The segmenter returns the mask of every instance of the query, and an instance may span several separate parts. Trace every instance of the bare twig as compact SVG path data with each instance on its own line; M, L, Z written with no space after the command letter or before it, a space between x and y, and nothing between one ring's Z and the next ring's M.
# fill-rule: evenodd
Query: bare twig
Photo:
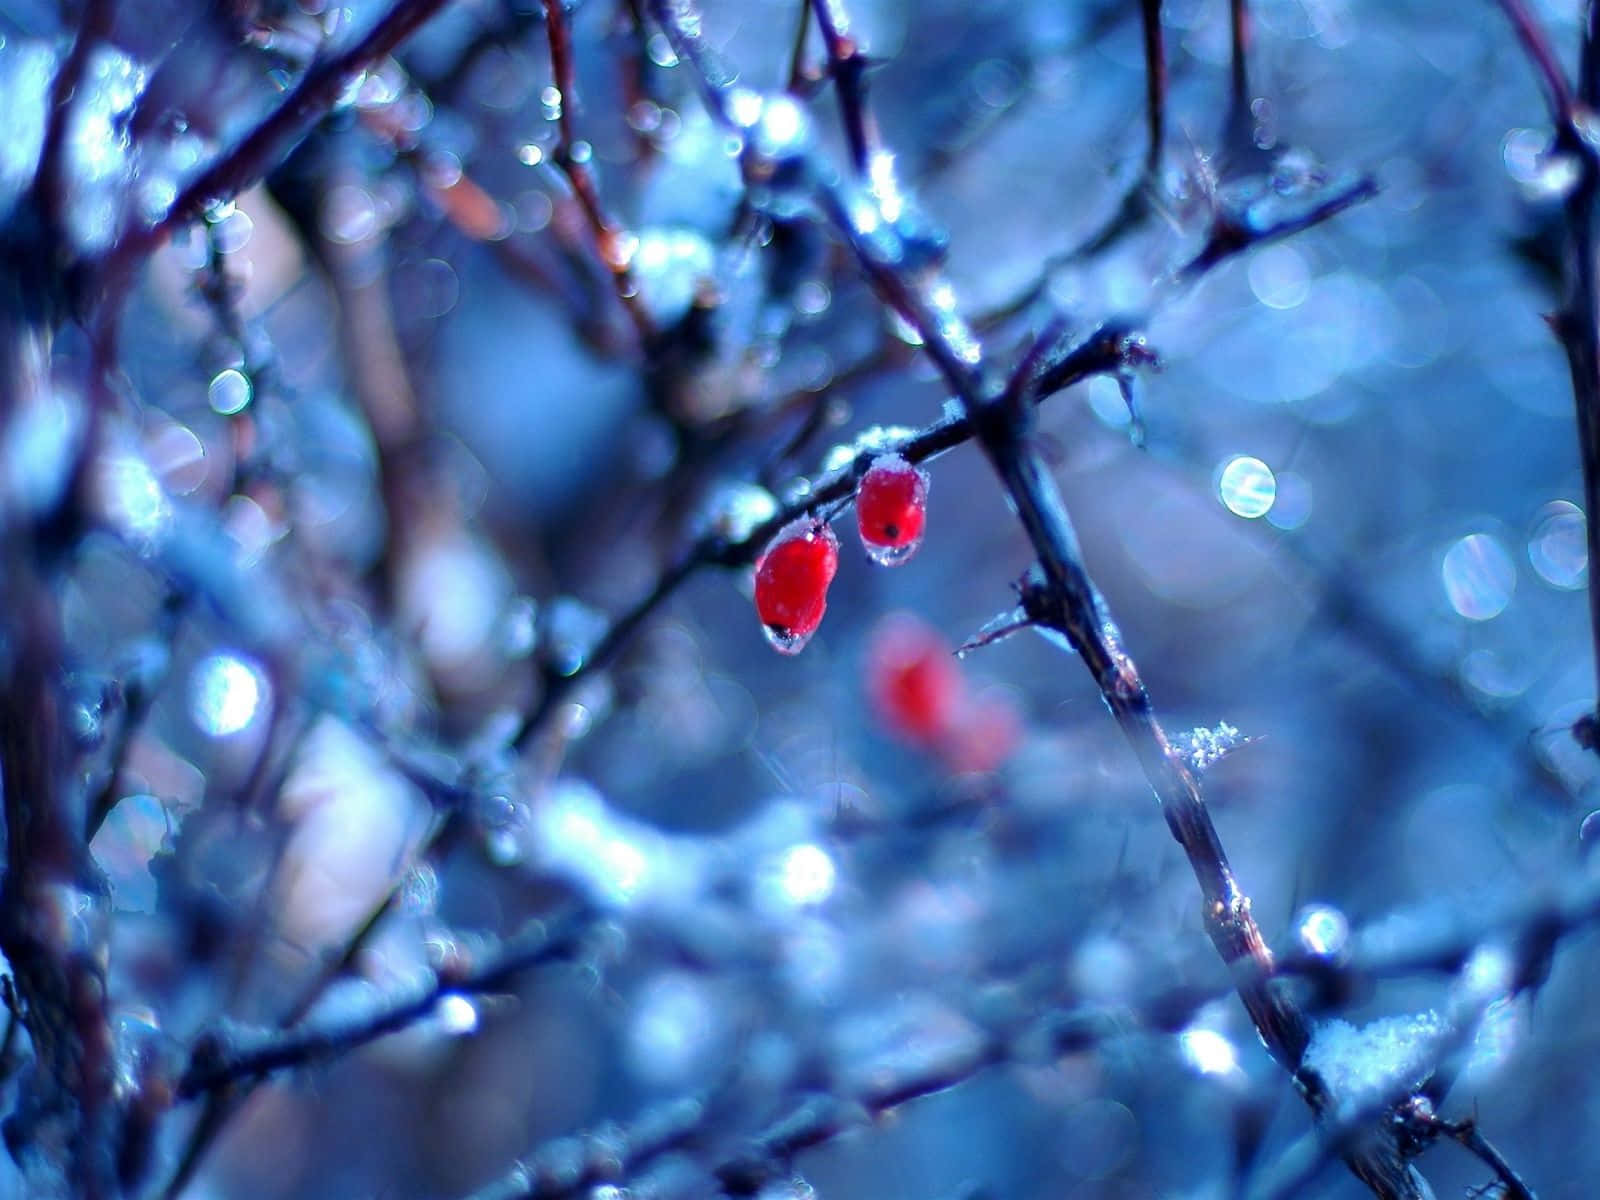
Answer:
M190 1099L221 1088L337 1056L389 1034L405 1029L433 1012L441 1000L450 995L476 995L503 990L532 968L573 959L580 951L591 920L586 910L574 910L546 922L540 922L506 943L481 965L440 969L433 982L412 995L390 1003L374 1013L339 1026L302 1028L269 1036L256 1045L230 1046L219 1036L201 1038L176 1089L179 1099Z
M629 236L611 221L600 201L595 179L588 165L587 143L581 151L574 132L573 112L577 104L576 76L572 53L571 32L562 0L542 0L557 99L558 142L551 155L555 164L563 174L588 223L600 260L614 280L617 297L634 325L642 344L647 348L655 341L656 329L640 295L633 271Z

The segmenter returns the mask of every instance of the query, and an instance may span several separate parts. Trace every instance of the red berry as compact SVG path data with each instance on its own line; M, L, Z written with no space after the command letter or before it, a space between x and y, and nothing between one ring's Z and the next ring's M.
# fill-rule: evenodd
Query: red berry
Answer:
M920 545L924 533L928 484L927 474L897 455L886 455L875 460L864 475L857 491L855 503L861 540L870 558L883 565L896 565L905 561Z
M755 604L769 643L784 654L798 653L818 627L826 610L826 593L838 566L838 541L829 524L809 515L798 519L781 529L755 566Z

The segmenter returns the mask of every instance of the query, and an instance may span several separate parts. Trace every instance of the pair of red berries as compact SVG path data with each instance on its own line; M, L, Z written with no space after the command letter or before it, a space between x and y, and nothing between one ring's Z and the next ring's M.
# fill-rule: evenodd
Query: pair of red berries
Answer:
M774 648L785 654L799 653L819 626L826 608L826 594L838 568L838 540L827 520L808 514L782 528L756 564L755 603L767 639ZM910 557L921 543L924 534L928 475L896 454L877 458L864 474L855 497L859 533L868 556L882 565L898 565Z

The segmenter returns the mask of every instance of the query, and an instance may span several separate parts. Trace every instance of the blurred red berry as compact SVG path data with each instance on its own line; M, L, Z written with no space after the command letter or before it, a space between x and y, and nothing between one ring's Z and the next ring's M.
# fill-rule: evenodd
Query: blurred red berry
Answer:
M798 653L818 627L826 610L826 593L838 566L838 541L828 523L810 516L798 519L781 529L756 565L754 602L769 643L784 654Z
M855 502L860 536L869 556L882 565L896 565L905 561L921 543L925 527L928 476L899 455L886 455L875 460L864 475L857 491Z
M869 700L880 722L894 733L914 743L932 747L947 730L964 697L964 683L950 645L936 631L911 614L901 613L885 617L874 630L867 652L867 681Z
M1014 705L1003 692L991 690L972 697L953 647L937 631L910 613L894 613L880 621L870 637L866 654L866 683L869 702L879 723L894 735L937 756L950 771L960 773L993 771L1006 762L1021 740L1022 722Z

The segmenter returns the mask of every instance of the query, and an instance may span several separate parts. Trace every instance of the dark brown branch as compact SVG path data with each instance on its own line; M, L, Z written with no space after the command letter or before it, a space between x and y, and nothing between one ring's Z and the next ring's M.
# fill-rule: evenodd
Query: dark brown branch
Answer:
M1583 481L1587 546L1591 567L1588 589L1592 644L1595 658L1596 703L1600 705L1600 586L1596 586L1594 564L1600 563L1600 290L1596 283L1596 205L1600 198L1600 155L1578 126L1578 104L1545 31L1521 0L1498 0L1543 86L1555 131L1554 152L1571 157L1580 168L1577 181L1565 197L1562 208L1566 236L1563 301L1551 322L1567 356L1573 391ZM1593 104L1598 90L1595 4L1586 5L1580 85L1585 107ZM1600 709L1594 709L1573 728L1580 742L1600 753Z
M1248 214L1221 209L1216 214L1208 241L1200 251L1177 272L1176 279L1181 283L1192 283L1227 259L1249 249L1294 235L1321 223L1375 196L1378 189L1374 179L1364 176L1338 189L1316 204L1265 224L1253 224Z
M1141 0L1141 8L1146 75L1148 144L1146 162L1146 173L1152 180L1158 174L1162 158L1166 124L1167 66L1164 41L1161 25L1161 0Z
M572 114L577 104L576 76L569 23L562 0L542 0L555 88L559 94L557 114L558 141L551 157L566 180L589 226L599 259L613 279L617 297L635 327L642 344L648 348L656 338L655 325L643 303L632 270L628 235L611 221L602 205L587 157L578 154Z
M404 42L446 4L446 0L399 0L357 43L339 55L314 63L286 99L236 144L187 185L163 216L149 225L135 225L125 231L106 265L104 283L115 292L144 258L163 243L180 226L202 215L208 207L233 197L265 176L335 106L351 79Z
M870 63L853 38L845 33L843 15L834 0L810 0L822 38L828 62L828 73L833 82L840 109L841 122L849 145L852 164L858 174L866 173L871 155L878 151L879 137L876 124L866 103L866 72Z
M109 1197L114 1189L104 1151L116 1121L112 1032L107 1011L103 960L106 895L87 854L82 794L72 787L59 684L61 638L54 597L15 543L4 546L5 564L0 600L10 652L0 687L0 775L6 831L6 873L0 885L0 946L10 966L38 1068L20 1108L22 1143L38 1142L39 1170L63 1170L78 1196Z

